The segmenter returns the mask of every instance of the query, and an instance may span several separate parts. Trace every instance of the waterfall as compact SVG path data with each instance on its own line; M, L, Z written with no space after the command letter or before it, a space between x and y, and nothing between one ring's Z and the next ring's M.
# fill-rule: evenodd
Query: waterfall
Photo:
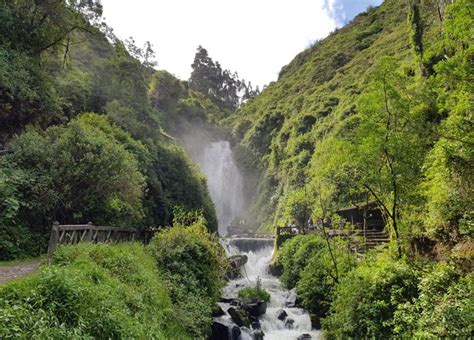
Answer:
M221 236L227 235L229 226L242 212L244 208L243 187L242 177L233 159L229 141L219 141L206 144L203 151L199 155L195 156L195 160L198 164L201 170L207 177L209 191L216 208L218 224L219 226L218 231Z

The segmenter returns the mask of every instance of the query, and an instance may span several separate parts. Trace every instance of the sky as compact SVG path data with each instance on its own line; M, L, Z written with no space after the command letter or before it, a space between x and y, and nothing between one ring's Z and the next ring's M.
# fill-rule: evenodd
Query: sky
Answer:
M260 86L276 80L281 67L289 63L293 57L317 40L325 37L337 27L341 27L359 13L366 10L369 5L379 5L383 0L149 0L102 0L105 20L119 38L124 39L133 37L139 47L147 41L151 42L156 53L157 68L166 70L183 80L189 78L196 49L200 45L207 49L210 56L214 61L219 61L223 68L238 72L239 77Z

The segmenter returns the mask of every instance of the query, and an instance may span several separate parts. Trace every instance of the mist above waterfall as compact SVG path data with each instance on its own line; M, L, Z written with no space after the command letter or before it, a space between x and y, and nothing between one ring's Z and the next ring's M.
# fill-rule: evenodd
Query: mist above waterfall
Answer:
M215 206L217 215L219 235L224 236L228 234L228 228L232 222L242 214L245 208L245 201L243 191L243 178L233 158L232 151L229 141L223 140L216 140L211 137L209 131L200 127L188 125L181 129L179 138L195 163L196 163L207 178L207 182L210 194Z

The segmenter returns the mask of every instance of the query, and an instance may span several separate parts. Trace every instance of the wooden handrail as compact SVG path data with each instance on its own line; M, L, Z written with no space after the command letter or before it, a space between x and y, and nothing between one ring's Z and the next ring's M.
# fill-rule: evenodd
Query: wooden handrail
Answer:
M48 246L48 263L50 263L53 253L60 244L76 244L80 242L101 243L134 242L139 241L145 244L149 242L153 236L154 230L141 230L130 228L119 228L108 226L95 226L91 223L87 224L73 225L61 225L56 222L53 225Z

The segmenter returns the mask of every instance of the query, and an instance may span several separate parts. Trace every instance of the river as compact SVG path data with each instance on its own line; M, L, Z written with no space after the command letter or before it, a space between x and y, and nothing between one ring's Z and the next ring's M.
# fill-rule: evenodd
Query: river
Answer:
M236 298L239 290L248 286L255 287L258 277L261 281L262 287L271 295L271 299L267 306L266 313L259 317L260 326L263 331L265 340L280 339L289 340L296 339L304 334L308 335L305 339L321 339L321 332L312 330L310 318L305 310L294 305L296 296L294 291L288 291L282 287L277 277L270 275L269 268L273 254L273 239L255 238L223 238L222 243L228 256L240 254L247 256L248 261L241 269L242 278L229 281L223 292L223 296L229 298ZM243 191L243 183L244 179L234 161L229 141L219 141L211 142L195 138L188 134L183 143L193 159L199 166L202 172L206 175L210 194L214 202L217 214L219 235L223 237L227 235L230 224L241 217L245 206ZM231 326L233 324L230 316L227 312L231 305L221 302L221 308L226 314L218 318ZM236 340L253 340L253 330L242 327L240 334ZM283 308L288 316L282 321L277 318L277 312Z
M297 339L304 334L308 335L303 339L322 339L321 332L316 330L312 330L310 317L305 310L294 306L295 298L295 292L283 288L277 277L270 274L269 269L273 254L273 239L255 238L229 238L221 240L229 256L233 255L242 254L247 255L248 259L247 263L242 267L241 271L243 278L230 280L223 293L224 297L229 298L233 298L237 297L238 291L243 288L249 286L255 287L258 277L261 281L262 287L271 295L271 299L267 306L266 314L259 317L261 328L263 331L265 340ZM240 339L245 340L252 340L252 330L242 327ZM282 321L277 318L277 312L282 309L289 315ZM229 304L221 303L221 308L225 311L229 308ZM226 314L222 317L228 321L230 320L230 316Z

